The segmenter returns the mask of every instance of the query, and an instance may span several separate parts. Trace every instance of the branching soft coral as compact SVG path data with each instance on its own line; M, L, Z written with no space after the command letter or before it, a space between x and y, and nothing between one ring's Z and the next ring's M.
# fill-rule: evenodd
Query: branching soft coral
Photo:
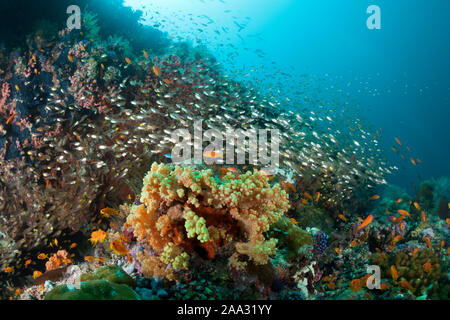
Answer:
M269 230L271 224L275 223L289 208L288 194L278 185L270 186L266 175L258 171L248 172L237 177L231 174L224 176L221 181L213 177L211 170L196 171L191 168L153 163L151 169L144 178L144 183L139 203L133 206L127 220L127 224L132 227L138 240L153 248L155 255L160 257L160 261L168 265L175 261L170 252L176 248L179 265L186 266L187 255L195 252L204 258L213 259L217 249L231 243L235 243L235 252L230 260L230 265L237 268L243 267L245 259L257 264L266 264L271 254L275 253L276 239L266 240L263 233ZM147 255L142 263L144 271L146 262L150 259ZM244 255L244 260L238 259Z

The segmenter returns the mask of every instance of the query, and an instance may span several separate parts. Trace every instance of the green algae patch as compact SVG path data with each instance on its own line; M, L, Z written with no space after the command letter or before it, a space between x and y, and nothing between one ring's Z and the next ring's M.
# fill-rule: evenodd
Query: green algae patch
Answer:
M79 287L68 285L61 285L54 288L46 294L44 300L140 300L139 296L135 291L125 284L119 284L106 280L91 280L89 281L81 282Z
M134 279L130 276L121 268L115 265L107 265L109 266L104 266L97 269L92 273L89 273L81 275L81 281L102 280L107 280L116 284L123 284L128 286L134 288L136 287L136 283Z

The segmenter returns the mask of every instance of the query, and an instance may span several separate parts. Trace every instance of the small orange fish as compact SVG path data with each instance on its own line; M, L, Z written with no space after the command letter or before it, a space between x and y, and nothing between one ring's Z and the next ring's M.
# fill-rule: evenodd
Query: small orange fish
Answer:
M203 155L205 158L216 159L221 159L223 158L223 154L221 152L211 151L205 151L203 154Z
M401 235L397 235L397 237L396 235L392 241L392 245L395 246L397 242L401 240L403 237Z
M70 249L72 249L76 247L77 245L77 243L72 243L69 248Z
M419 252L419 248L415 248L412 253L413 256L417 254Z
M399 276L396 268L393 264L390 269L391 271L391 275L393 280L395 281L397 280Z
M340 255L342 255L342 253L340 249L341 248L336 247L335 250L336 253Z
M413 288L408 281L404 280L400 281L399 280L399 285L404 288L412 292L415 290Z
M149 54L145 51L147 50L143 50L143 54L146 59L149 59Z
M380 289L383 290L387 290L391 287L385 282L383 282L382 284L381 282Z
M409 211L408 213L406 210L400 209L396 211L400 214L400 215L410 217Z
M421 210L421 209L420 205L416 202L413 203L413 204L415 208L419 211Z
M127 63L128 64L132 64L132 61L127 57L126 56L125 60Z
M20 92L20 89L18 85L15 85L15 87L16 91Z
M32 260L30 259L29 259L25 261L24 266L27 267L30 263L31 265Z
M416 159L417 163L422 164L423 163L421 159L417 158Z
M152 69L156 76L160 76L161 74L161 68L155 65L155 66L152 67Z
M320 192L317 192L315 198L315 202L318 202L320 198L321 194Z
M310 200L313 200L312 196L307 192L304 192L303 195L304 197Z
M118 255L127 256L129 261L131 261L132 260L128 249L119 241L115 240L110 243L110 249L112 249L116 255Z
M358 244L356 240L352 240L350 244L351 247L356 247Z
M431 250L432 246L431 242L429 238L424 236L422 239L427 245L429 249L430 248Z
M426 262L423 266L424 271L430 273L432 271L432 267L430 262Z
M309 204L308 200L303 198L302 197L301 202L302 204L307 205Z
M350 284L351 291L354 292L361 290L361 283L360 279L355 279L351 281Z
M100 214L104 217L108 218L114 215L116 215L120 212L118 210L111 208L104 208L100 210Z
M411 163L415 166L417 166L417 164L414 158L410 158Z
M6 124L8 124L16 117L17 113L15 112L7 119Z
M72 64L74 61L73 57L69 54L68 57L68 59Z
M398 153L398 152L397 148L393 146L391 149L396 153Z
M291 221L296 225L298 225L298 220L297 222L294 218L290 218Z
M373 196L368 199L371 200L376 200L380 198L380 196L378 195L373 195Z
M450 218L446 218L446 223L449 227L450 225Z
M98 242L103 243L107 236L106 232L100 229L91 233L91 238L89 238L89 240L92 244L94 247Z
M40 260L43 260L48 258L48 255L43 253L41 253L36 257Z
M6 273L11 273L15 270L11 267L6 267L4 271Z
M16 289L14 294L16 295L14 296L19 296L21 294L21 290L22 289L18 288Z
M283 181L285 180L280 180L281 184L282 185L284 190L288 193L291 191L295 193L296 192L296 188L291 184L293 183L288 182Z
M169 79L165 79L167 78L163 79L163 82L167 84L168 85L173 85L173 81Z
M395 141L401 146L402 146L402 142L396 137L395 136Z
M343 214L339 214L338 216L342 221L346 222L347 220L347 219Z
M426 216L424 211L422 209L421 214L421 219L424 224L426 223Z
M38 271L34 271L33 274L33 278L35 279L41 276L42 274L42 272Z
M97 260L98 259L92 256L85 256L85 261L92 262Z
M401 198L400 198L398 199L395 201L394 200L394 204L398 204L404 200Z
M357 228L357 232L358 231L372 223L373 219L373 215L369 215Z

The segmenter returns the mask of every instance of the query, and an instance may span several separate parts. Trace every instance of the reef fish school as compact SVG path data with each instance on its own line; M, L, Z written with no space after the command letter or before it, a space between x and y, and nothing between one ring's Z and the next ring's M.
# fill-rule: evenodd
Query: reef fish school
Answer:
M245 130L239 129L235 131L229 127L225 134L225 139L221 131L214 129L209 129L203 132L202 120L194 122L194 137L193 142L191 133L185 129L177 129L171 133L171 140L175 145L171 153L171 158L174 163L183 163L190 162L192 147L194 147L194 159L205 162L207 165L223 163L224 155L226 164L230 165L237 164L246 164L246 152L248 151L248 163L256 165L270 165L266 169L270 172L278 170L279 156L280 132L276 129L259 129L257 133L256 129ZM211 143L206 148L202 149L204 141ZM267 141L270 133L270 143ZM224 153L224 142L225 146L226 155ZM270 156L269 153L269 144L270 146ZM235 160L235 152L237 156Z
M216 314L220 313L222 315L270 315L272 305L221 305L221 308L216 308L204 306L198 306L194 307L184 304L184 306L179 306L177 310L177 315L196 315L203 316L207 319L212 312Z

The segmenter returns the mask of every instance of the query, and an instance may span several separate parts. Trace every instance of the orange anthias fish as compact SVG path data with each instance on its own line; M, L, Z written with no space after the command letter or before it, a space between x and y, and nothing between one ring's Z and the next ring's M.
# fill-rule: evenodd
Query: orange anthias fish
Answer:
M416 160L414 158L410 158L411 163L415 166L417 166Z
M128 249L119 241L115 240L110 243L110 247L114 252L116 255L127 256L129 261L131 261L132 260Z
M426 223L426 216L424 211L422 209L421 214L421 219L424 224Z
M431 250L432 246L431 242L429 238L424 236L422 239L427 245L429 249L430 248Z
M70 54L67 56L69 61L72 63L74 62L74 59L73 58Z
M114 215L116 215L120 212L118 210L110 208L104 208L100 210L100 213L103 217L108 218Z
M421 210L421 209L420 205L416 202L413 203L413 204L415 208L419 211Z
M76 247L77 245L77 243L72 243L69 248L70 249L72 249Z
M294 218L290 218L291 221L296 225L298 225L298 220L297 222Z
M145 51L147 50L143 50L143 54L146 59L149 59L149 54Z
M369 215L357 228L357 232L358 231L372 223L373 219L373 215Z
M398 199L395 201L394 200L394 204L398 204L404 200L401 198L400 198Z
M155 66L152 67L152 69L156 76L160 76L161 74L161 68L155 65Z
M398 152L397 148L393 146L391 149L396 153L398 153Z
M16 117L17 113L15 112L7 119L6 124L8 124Z
M132 61L127 57L126 56L125 60L127 63L128 64L132 64Z
M397 242L401 240L403 237L401 235L397 235L392 241L392 245L395 246Z
M336 247L335 250L336 253L340 255L342 255L342 253L340 249L341 248Z
M432 271L432 267L430 262L426 262L423 266L424 271L425 271L429 273Z
M373 196L368 199L371 200L376 200L380 198L380 196L378 195L373 195Z
M33 278L35 279L41 276L42 274L42 272L38 271L34 271L33 274Z
M402 142L396 137L395 136L395 141L401 146L402 146Z
M347 219L343 214L339 214L338 216L342 221L346 222L347 220Z
M98 242L103 243L107 236L106 232L100 229L99 230L92 232L91 237L89 240L91 242L94 247Z
M36 257L40 260L43 260L48 258L48 255L43 253L41 253Z
M399 280L399 285L404 288L412 292L414 291L413 287L411 285L408 281L404 280L400 281Z
M410 217L409 211L408 213L406 210L400 209L396 211L400 214L400 215Z
M391 271L391 275L394 281L396 281L397 280L399 276L396 268L393 264L390 269Z
M27 267L30 263L31 265L32 260L30 259L29 259L25 261L24 266Z
M221 174L220 178L221 178L227 174L229 172L231 172L235 174L235 175L239 175L239 171L236 169L232 167L228 167L226 168L220 168L219 171Z
M11 267L6 267L4 271L6 273L11 273L15 270Z
M355 279L351 281L350 284L351 291L354 292L361 290L362 288L361 280L359 279Z
M304 197L310 200L313 200L312 196L307 192L304 192L303 195Z
M296 188L291 184L293 183L283 181L282 179L281 182L280 180L282 186L284 190L288 193L291 191L295 193L296 192Z
M446 221L446 223L449 227L450 225L450 218L447 218Z
M205 151L203 154L203 155L205 158L216 159L221 159L223 158L223 154L221 152L211 151Z

